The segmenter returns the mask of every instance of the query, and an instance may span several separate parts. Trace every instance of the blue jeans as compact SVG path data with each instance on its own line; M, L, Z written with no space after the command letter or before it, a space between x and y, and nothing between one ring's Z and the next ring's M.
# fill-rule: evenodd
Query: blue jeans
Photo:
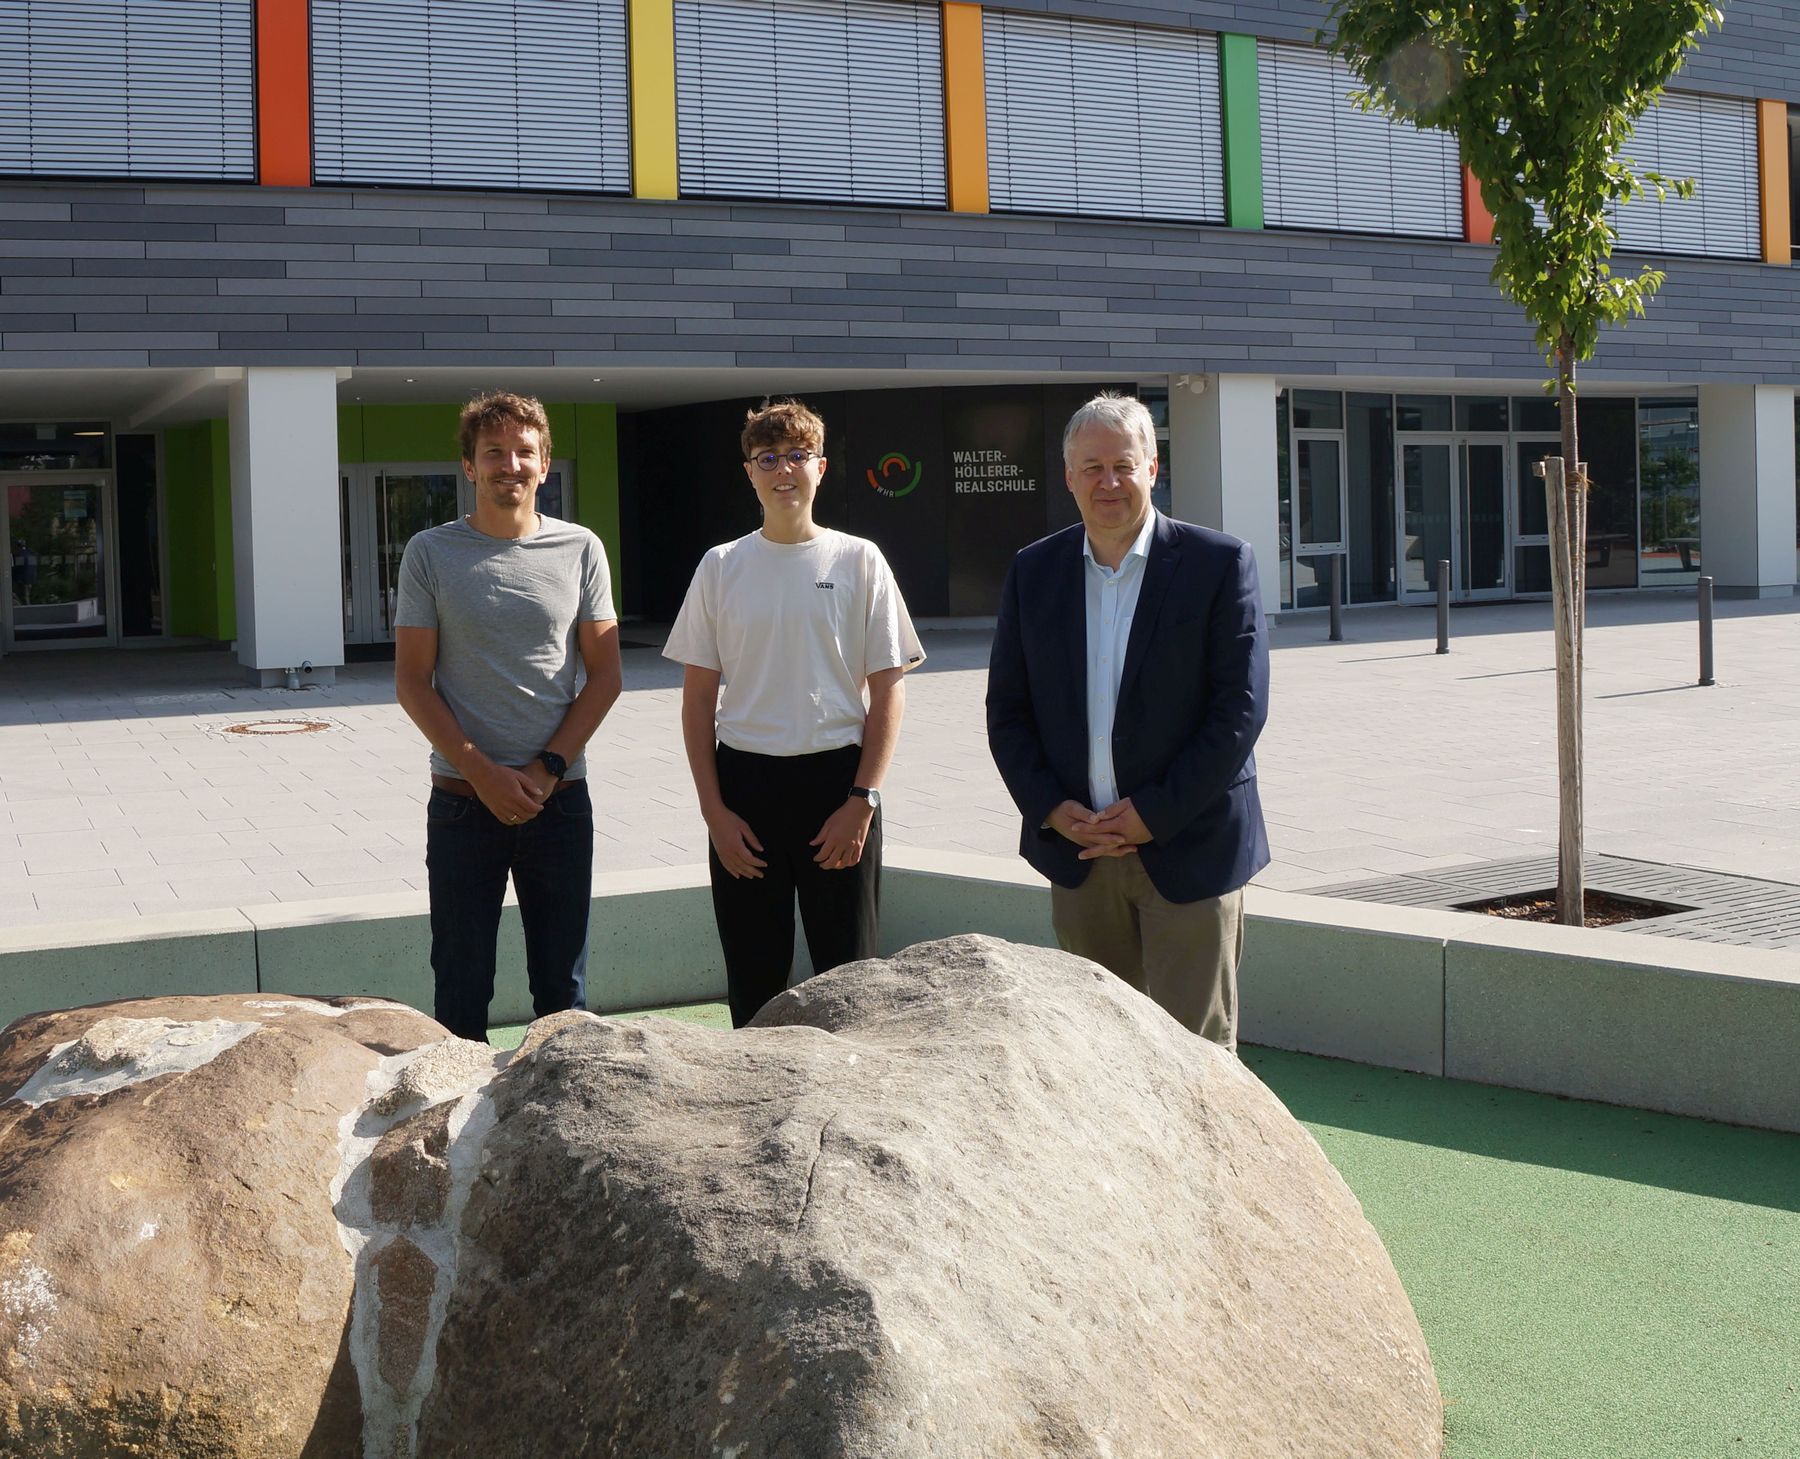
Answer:
M503 824L477 799L433 788L428 805L427 852L436 1019L453 1033L469 1040L486 1041L488 1009L495 983L497 936L508 875L516 889L535 1016L584 1006L594 829L591 803L585 780L565 781L534 818L516 827Z

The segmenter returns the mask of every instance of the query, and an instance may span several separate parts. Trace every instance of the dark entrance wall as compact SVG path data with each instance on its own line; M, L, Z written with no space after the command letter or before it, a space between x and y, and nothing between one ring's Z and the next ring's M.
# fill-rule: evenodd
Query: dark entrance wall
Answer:
M826 423L828 468L815 513L821 524L869 538L888 556L914 617L994 615L1005 570L1017 548L1078 519L1060 468L1060 434L1069 414L1103 386L1060 384L842 392L805 397ZM751 400L740 399L642 412L621 419L620 446L626 517L626 612L666 622L676 615L695 566L707 548L757 529L760 521L756 500L743 474L737 438Z

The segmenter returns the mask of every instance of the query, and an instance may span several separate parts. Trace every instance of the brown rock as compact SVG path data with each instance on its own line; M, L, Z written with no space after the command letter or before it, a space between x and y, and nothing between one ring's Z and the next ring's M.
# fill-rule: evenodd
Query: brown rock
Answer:
M379 1370L383 1381L399 1392L408 1389L419 1369L428 1330L430 1302L439 1271L432 1259L406 1236L396 1236L382 1248L370 1261L377 1285L379 1308L378 1347Z
M1199 1459L1428 1459L1441 1453L1441 1404L1418 1323L1378 1238L1312 1138L1233 1056L1191 1035L1098 967L1059 953L964 936L830 972L775 1000L749 1030L729 1035L673 1021L568 1021L513 1062L493 1087L495 1120L464 1215L456 1279L415 1451L435 1459L576 1454L815 1459Z
M447 1156L449 1142L448 1127L452 1106L447 1103L436 1105L382 1135L370 1158L372 1216L377 1223L394 1226L433 1225L441 1218L450 1190L450 1172Z
M42 1459L119 1453L205 1459L361 1455L361 1412L346 1343L353 1271L333 1210L332 1185L341 1165L340 1121L366 1100L369 1076L387 1056L444 1039L442 1027L411 1009L361 1000L208 997L154 999L34 1016L0 1034L0 1453Z

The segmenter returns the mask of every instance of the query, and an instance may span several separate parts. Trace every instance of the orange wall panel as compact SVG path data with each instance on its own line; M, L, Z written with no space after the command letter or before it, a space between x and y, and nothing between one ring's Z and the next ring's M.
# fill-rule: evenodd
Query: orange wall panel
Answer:
M256 0L256 109L259 182L273 186L309 186L312 179L310 120L310 57L307 0Z
M984 213L989 210L988 168L981 5L947 0L942 4L942 30L949 207L954 211Z
M1765 263L1790 265L1792 261L1788 107L1786 103L1776 100L1759 100L1757 104L1760 164L1760 188L1763 258Z
M1465 164L1462 183L1463 216L1466 242L1488 244L1493 242L1494 220L1483 199L1480 182Z

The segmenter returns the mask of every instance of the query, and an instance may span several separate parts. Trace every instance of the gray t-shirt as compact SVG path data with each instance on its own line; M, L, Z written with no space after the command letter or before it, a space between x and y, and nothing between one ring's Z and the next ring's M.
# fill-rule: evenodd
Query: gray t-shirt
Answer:
M470 740L497 764L523 767L549 742L581 686L576 622L614 620L609 569L601 541L587 528L540 514L538 531L519 540L490 537L460 519L416 534L407 544L401 564L395 626L435 629L438 634L435 686ZM430 759L434 773L455 776L458 770L434 749ZM584 755L569 765L568 779L586 775Z

